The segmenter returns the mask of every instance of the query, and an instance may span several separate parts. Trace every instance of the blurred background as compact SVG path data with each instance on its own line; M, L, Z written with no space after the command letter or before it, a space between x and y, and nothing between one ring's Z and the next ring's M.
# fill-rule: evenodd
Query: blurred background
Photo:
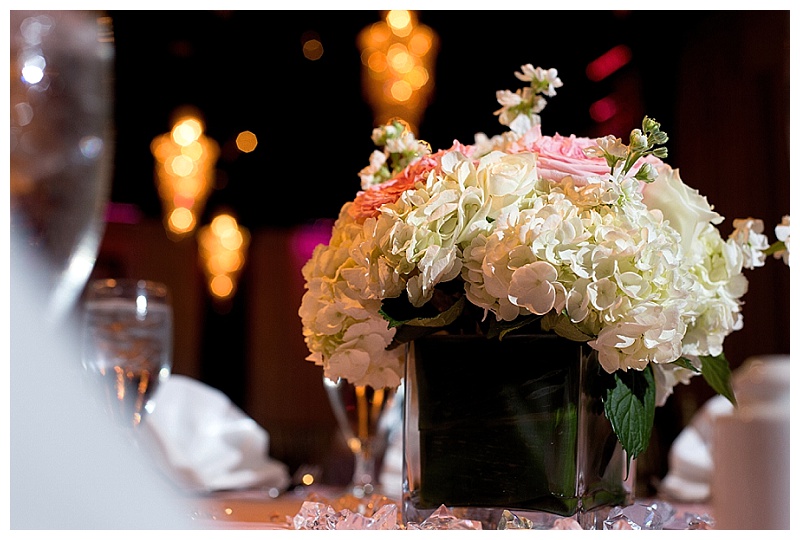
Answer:
M327 483L348 482L350 461L321 383L321 369L307 361L298 309L303 292L301 268L317 243L325 243L339 208L360 190L359 171L369 163L372 129L392 116L402 116L434 150L473 141L475 133L498 134L496 91L521 87L513 72L525 64L557 69L564 84L542 114L544 134L625 137L647 115L659 121L670 137L668 162L727 219L720 227L724 236L731 232L733 219L750 216L763 219L770 239L789 207L789 11L600 11L583 14L567 11L418 11L390 20L383 11L109 11L115 49L113 177L103 236L92 277L140 277L164 282L174 291L175 345L173 373L194 377L220 390L270 433L270 454L295 469L304 463L323 464ZM755 354L789 353L789 271L780 261L772 261L751 274L744 312L744 328L726 339L726 353L733 369ZM640 488L650 490L666 472L668 446L713 391L699 380L677 392L657 413L652 442L638 463ZM181 173L166 137L176 127L190 133L211 158L195 162L196 177ZM239 250L220 245L220 229L238 227Z

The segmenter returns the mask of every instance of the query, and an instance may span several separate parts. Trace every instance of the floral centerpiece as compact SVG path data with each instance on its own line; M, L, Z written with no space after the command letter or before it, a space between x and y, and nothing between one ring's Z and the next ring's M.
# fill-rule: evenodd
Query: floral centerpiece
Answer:
M724 219L700 193L683 182L678 170L665 163L667 135L656 120L645 117L640 128L633 129L627 142L613 136L594 139L542 134L540 113L562 83L555 69L546 70L527 64L515 76L529 85L519 91L498 91L499 122L510 129L492 138L477 133L474 144L455 142L450 148L435 152L396 121L373 130L372 139L378 147L361 173L361 191L341 208L328 245L318 245L303 270L307 290L299 310L310 361L323 367L325 375L375 387L398 386L404 374L404 343L441 329L501 338L530 326L587 344L594 350L609 382L603 409L627 454L633 458L646 449L652 427L654 407L663 404L675 386L699 374L718 392L735 402L723 346L725 337L743 326L741 298L748 288L743 270L761 266L770 253L788 262L788 215L776 231L779 240L770 247L760 219L736 219L731 237L723 239L717 227Z

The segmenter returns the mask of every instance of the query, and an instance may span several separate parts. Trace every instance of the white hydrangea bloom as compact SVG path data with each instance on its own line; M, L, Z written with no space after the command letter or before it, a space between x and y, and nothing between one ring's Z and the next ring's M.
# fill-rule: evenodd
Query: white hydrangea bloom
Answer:
M405 287L405 282L402 276L390 263L385 257L381 256L377 242L381 234L378 229L379 223L374 217L366 220L350 241L350 248L348 252L350 259L348 266L341 268L341 274L353 290L358 292L360 298L378 300L385 298L392 298L398 296Z
M618 184L598 178L584 186L575 186L569 178L561 184L539 183L526 199L524 210L517 210L519 204L507 208L496 221L494 231L478 237L464 251L465 264L462 272L468 299L496 316L498 320L513 320L521 315L543 314L553 309L558 313L565 309L571 321L587 334L599 336L589 344L598 349L605 369L641 369L650 362L671 362L680 356L680 344L686 327L679 314L687 293L680 289L678 235L644 206L633 181ZM621 336L629 336L632 341L623 345Z
M558 280L558 270L551 264L544 261L536 261L518 268L512 275L508 291L509 300L514 304L525 308L536 315L543 315L554 309L559 312L563 309L566 301L566 289Z
M367 385L374 388L397 387L403 376L403 350L386 350L391 342L394 332L386 332L387 322L380 316L374 316L355 323L348 327L342 336L342 342L331 355L324 369L324 374L330 378L342 377L358 385Z
M742 273L743 261L742 251L733 240L723 241L717 228L708 223L698 238L696 253L702 254L702 258L695 265L686 268L688 273L694 281L685 311L685 316L690 321L684 341L684 353L697 356L706 355L716 356L722 353L722 345L725 337L732 332L743 327L740 298L747 292L747 280Z
M681 367L673 363L653 364L653 373L656 386L656 406L659 407L664 405L669 397L674 393L674 387L678 384L682 384L686 385L690 383L693 377L697 375L695 371Z
M383 207L378 225L385 233L377 242L381 249L381 254L401 275L407 275L407 290L411 304L418 307L429 301L437 284L452 280L460 274L462 266L462 245L490 227L490 222L505 207L512 204L531 189L536 177L535 158L529 154L514 155L494 152L480 159L476 164L456 151L443 156L440 170L430 175L426 184L404 192L396 203Z
M307 359L323 367L326 375L333 378L342 377L356 384L366 384L377 387L398 385L403 374L402 359L399 351L385 351L386 347L391 341L397 330L388 328L388 324L379 313L381 302L378 298L365 298L361 291L354 289L345 276L348 270L356 265L349 253L354 239L362 235L363 227L349 219L345 204L334 227L329 245L316 247L312 256L302 269L307 289L302 299L299 312L303 325L303 334L310 354Z
M428 304L440 284L460 279L467 301L500 323L531 315L557 316L557 330L587 339L607 373L653 367L657 405L662 405L677 384L687 383L696 373L673 363L678 357L719 356L725 337L743 326L741 298L749 285L741 270L763 265L767 242L760 219L734 220L734 232L725 242L716 227L723 219L697 190L685 185L677 170L659 160L653 146L665 135L651 119L630 133L630 147L614 136L596 139L596 145L580 143L583 152L572 153L558 143L563 137L542 138L540 113L561 83L557 72L525 64L515 76L530 85L516 91L502 90L495 95L502 108L494 112L509 130L490 138L479 132L471 148L454 141L453 150L434 153L398 122L373 129L372 140L385 150L372 152L368 166L360 171L362 192L341 210L328 246L318 246L302 270L307 289L299 309L310 361L322 366L326 375L376 387L397 386L403 373L402 347L387 349L397 335L380 313L384 300L406 295L413 308ZM789 215L774 231L786 248L774 254L789 264ZM635 169L619 166L633 151L646 153ZM599 156L605 158L610 170L596 167Z
M607 372L612 373L617 370L643 369L650 363L669 363L681 356L681 341L685 328L678 309L673 306L660 306L650 303L644 303L625 313L624 317L601 329L596 339L589 342L590 346L598 351L599 362Z

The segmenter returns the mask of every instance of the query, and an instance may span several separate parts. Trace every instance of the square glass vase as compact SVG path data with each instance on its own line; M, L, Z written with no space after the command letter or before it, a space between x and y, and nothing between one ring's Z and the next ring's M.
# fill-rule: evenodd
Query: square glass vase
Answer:
M402 516L404 524L422 522L443 504L457 517L480 521L484 529L496 529L504 510L530 520L533 528L550 529L558 518L572 517L585 529L599 529L613 507L633 503L635 479L635 461L629 463L603 411L600 366L595 352L589 346L550 334L508 335L501 340L474 335L431 335L407 344L405 387Z

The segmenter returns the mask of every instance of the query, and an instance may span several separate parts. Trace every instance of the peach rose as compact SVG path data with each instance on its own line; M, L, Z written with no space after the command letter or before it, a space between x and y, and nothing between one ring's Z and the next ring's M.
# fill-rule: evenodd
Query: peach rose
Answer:
M428 173L439 165L441 157L446 153L456 150L467 156L471 155L473 148L454 141L453 146L447 150L441 150L436 153L426 156L414 162L400 172L394 177L380 184L373 185L368 189L358 193L353 203L348 210L348 214L359 223L363 223L367 218L377 216L381 207L396 201L404 191L413 188L417 181L425 181Z

